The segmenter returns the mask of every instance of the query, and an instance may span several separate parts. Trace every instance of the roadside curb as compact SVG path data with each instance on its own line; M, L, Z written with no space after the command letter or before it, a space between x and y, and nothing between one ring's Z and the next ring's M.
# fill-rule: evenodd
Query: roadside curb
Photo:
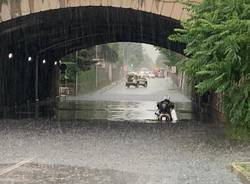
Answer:
M238 165L245 162L239 162L235 163L237 162L231 164L231 169L232 173L236 174L240 179L243 184L250 184L250 176L247 176L246 172L245 174L244 172L240 166Z

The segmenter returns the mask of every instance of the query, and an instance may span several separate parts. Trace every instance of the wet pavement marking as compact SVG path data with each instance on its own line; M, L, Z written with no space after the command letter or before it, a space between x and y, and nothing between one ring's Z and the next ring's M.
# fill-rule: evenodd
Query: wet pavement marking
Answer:
M32 163L30 162L32 161L36 158L34 156L33 158L29 158L21 161L12 166L9 167L4 169L1 171L0 172L0 176L1 176L10 172L28 163Z

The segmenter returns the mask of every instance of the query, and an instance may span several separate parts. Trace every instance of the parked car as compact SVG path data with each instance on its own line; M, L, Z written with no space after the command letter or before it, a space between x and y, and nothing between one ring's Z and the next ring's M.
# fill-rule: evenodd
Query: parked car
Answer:
M127 87L134 86L137 88L139 87L139 79L138 81L139 77L136 73L132 72L134 73L131 73L127 74L126 78L126 82L125 86Z
M138 83L140 85L146 87L148 86L148 83L146 78L142 76L139 76Z
M155 79L153 78L155 78L155 74L152 72L149 73L149 78Z

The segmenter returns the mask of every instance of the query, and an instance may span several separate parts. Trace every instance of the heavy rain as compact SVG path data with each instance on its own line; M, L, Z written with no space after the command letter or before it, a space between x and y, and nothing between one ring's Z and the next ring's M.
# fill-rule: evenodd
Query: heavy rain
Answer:
M224 103L226 93L220 89L210 90L199 90L206 77L199 78L205 71L192 72L187 62L199 60L188 53L190 44L172 39L168 36L175 35L176 28L183 29L182 21L188 20L192 15L184 5L177 1L153 0L140 0L136 1L124 0L103 1L53 0L0 0L0 184L152 184L214 184L218 183L233 184L250 183L250 155L249 128L235 130L245 123L234 124L228 115ZM199 65L193 65L193 71L197 68L202 69ZM201 51L199 57L204 58L205 53ZM224 75L215 79L219 82Z

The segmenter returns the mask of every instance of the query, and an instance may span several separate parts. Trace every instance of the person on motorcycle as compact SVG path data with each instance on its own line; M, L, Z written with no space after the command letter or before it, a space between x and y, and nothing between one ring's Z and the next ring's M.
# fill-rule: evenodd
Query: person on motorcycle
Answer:
M165 96L163 100L157 103L158 111L156 114L158 116L162 113L169 113L167 114L171 115L171 109L174 109L174 102L173 104L170 100L170 97L166 96Z

